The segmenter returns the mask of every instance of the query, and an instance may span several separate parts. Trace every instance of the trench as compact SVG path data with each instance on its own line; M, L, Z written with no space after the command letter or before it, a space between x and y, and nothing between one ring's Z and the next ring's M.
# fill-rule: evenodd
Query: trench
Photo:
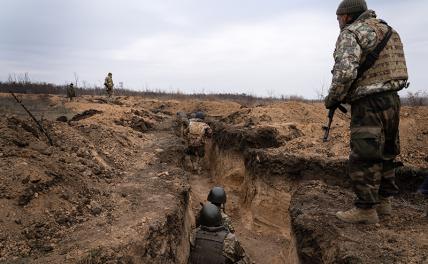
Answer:
M190 175L191 195L191 203L194 212L200 208L199 202L205 202L209 190L214 186L221 186L225 188L227 194L226 213L231 217L237 238L241 243L247 254L255 263L267 263L274 264L281 263L290 264L299 263L298 256L293 237L289 214L291 195L294 183L283 177L259 175L246 167L243 153L236 150L224 150L214 144L207 144L203 167L204 171L200 175L194 174Z

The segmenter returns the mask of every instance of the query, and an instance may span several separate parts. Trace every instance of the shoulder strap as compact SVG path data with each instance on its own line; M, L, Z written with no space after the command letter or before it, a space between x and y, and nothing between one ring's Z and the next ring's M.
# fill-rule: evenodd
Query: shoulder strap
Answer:
M386 25L388 28L388 30L386 34L380 43L376 46L374 50L368 54L365 60L359 68L358 73L356 80L357 80L369 69L373 66L379 57L380 54L386 46L392 35L392 29L385 21L381 20L381 23Z

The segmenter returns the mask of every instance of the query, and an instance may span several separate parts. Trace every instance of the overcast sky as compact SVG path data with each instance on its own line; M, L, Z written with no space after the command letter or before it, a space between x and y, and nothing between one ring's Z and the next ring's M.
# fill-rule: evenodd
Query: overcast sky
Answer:
M107 73L112 71L114 83L123 82L125 87L133 89L157 89L187 92L245 93L262 96L298 95L313 99L322 86L329 88L333 61L332 54L339 31L335 14L339 0L314 1L268 0L218 0L214 1L200 0L67 0L0 0L0 81L6 81L10 73L20 74L28 72L33 81L43 81L61 84L74 81L74 71L78 74L80 81L101 86ZM427 91L428 74L425 70L428 57L428 15L428 0L367 0L369 8L375 10L379 16L399 31L404 43L411 85L408 91Z

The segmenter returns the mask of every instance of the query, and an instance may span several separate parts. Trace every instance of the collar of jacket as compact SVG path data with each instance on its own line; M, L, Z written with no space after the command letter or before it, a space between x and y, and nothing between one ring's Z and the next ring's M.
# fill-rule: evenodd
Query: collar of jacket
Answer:
M212 232L222 231L226 229L225 228L224 226L211 227L201 226L201 229L205 231Z
M371 10L367 10L358 17L355 22L364 20L372 18L376 18L377 16L375 12L376 11Z
M376 12L372 10L368 10L364 12L355 20L355 21L350 24L349 24L340 31L342 32L350 26L355 24L356 23L363 21L367 19L373 18L377 18Z

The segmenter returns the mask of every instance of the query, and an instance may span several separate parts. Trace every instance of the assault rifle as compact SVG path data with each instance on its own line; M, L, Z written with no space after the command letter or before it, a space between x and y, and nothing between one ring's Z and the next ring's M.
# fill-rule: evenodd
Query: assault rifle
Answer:
M328 124L327 126L323 126L324 132L323 142L327 142L328 140L329 133L331 128L331 125L333 120L334 114L337 108L342 112L346 114L347 113L347 109L343 106L340 104L338 104L337 107L330 108L328 114Z

